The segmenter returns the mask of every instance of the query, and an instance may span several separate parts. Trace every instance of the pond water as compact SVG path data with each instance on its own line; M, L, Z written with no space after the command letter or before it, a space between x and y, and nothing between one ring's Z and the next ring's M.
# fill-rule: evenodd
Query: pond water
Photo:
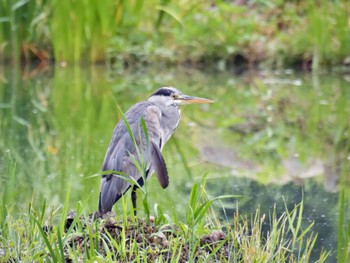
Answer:
M186 94L206 97L216 101L212 105L187 105L182 108L182 120L172 139L168 142L163 151L170 175L170 185L166 190L162 190L154 176L148 183L149 199L151 205L158 203L163 212L183 217L192 184L206 176L206 192L211 197L232 194L240 197L225 200L215 206L220 217L229 220L237 208L242 215L250 215L260 208L261 214L272 214L275 205L278 214L283 213L286 205L290 210L303 199L305 224L315 221L313 229L318 235L316 254L323 248L332 251L329 263L335 260L337 246L338 218L338 204L340 189L349 192L350 143L349 136L350 91L349 86L350 78L346 75L334 73L314 75L297 73L290 70L274 72L248 72L238 76L230 72L202 71L186 68L167 69L163 68L137 69L111 73L106 67L80 68L48 68L41 70L6 67L0 70L0 192L8 207L16 211L24 211L30 202L39 207L45 199L49 207L58 207L64 203L67 193L70 193L70 208L74 209L77 202L81 201L87 213L97 210L100 178L92 175L100 171L104 156L115 125L120 118L116 105L125 111L136 102L146 99L157 88L163 86L175 86ZM114 207L118 214L120 208L117 203Z

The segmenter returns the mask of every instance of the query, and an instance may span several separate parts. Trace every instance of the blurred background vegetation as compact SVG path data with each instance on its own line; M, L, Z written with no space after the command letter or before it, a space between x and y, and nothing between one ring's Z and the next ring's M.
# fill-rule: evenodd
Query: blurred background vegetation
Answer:
M168 64L186 64L205 65L213 63L220 68L225 68L238 65L251 66L261 63L270 67L297 66L306 69L316 69L321 65L327 66L341 65L350 63L350 30L349 21L350 5L348 0L316 0L295 1L273 0L243 0L221 1L186 0L177 1L165 0L105 0L102 5L99 0L50 0L0 0L0 53L2 60L11 62L28 61L65 63L94 63L105 62L114 67L122 67L132 64L145 64L161 61Z

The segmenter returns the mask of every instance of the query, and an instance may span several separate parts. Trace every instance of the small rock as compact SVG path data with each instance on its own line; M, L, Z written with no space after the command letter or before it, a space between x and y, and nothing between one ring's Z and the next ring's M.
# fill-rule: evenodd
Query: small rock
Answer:
M163 247L166 247L168 245L168 241L166 237L163 233L159 232L161 233L158 233L151 235L150 239L153 243L158 244L162 244Z
M219 230L214 230L210 235L210 237L213 243L214 242L221 240L224 240L226 238L226 234L223 231Z
M343 60L343 64L347 66L350 66L350 56L348 57L347 57Z

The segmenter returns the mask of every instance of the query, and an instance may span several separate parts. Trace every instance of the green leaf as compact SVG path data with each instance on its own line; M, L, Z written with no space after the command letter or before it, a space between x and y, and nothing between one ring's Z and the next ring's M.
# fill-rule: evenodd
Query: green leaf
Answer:
M173 18L175 20L183 27L184 27L183 21L180 15L180 14L177 13L176 10L173 9L168 6L165 6L159 5L155 7L157 8L156 9L161 11L167 14Z
M11 8L12 11L15 11L23 6L29 2L29 0L21 0L23 1L19 1L14 4Z
M147 194L145 194L143 200L143 205L145 212L147 216L147 220L149 220L150 216L150 208L148 200Z
M33 219L37 225L40 233L50 253L50 255L52 258L52 262L59 262L55 253L52 246L51 245L50 241L48 239L47 235L44 231L41 225L35 217L33 217Z

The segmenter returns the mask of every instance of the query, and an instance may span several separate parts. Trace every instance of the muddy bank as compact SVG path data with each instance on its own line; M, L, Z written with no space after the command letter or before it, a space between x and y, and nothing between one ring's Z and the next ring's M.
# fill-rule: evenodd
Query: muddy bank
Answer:
M155 220L152 216L149 221L137 218L128 218L125 220L118 218L113 213L109 214L103 218L94 219L94 216L84 217L77 218L75 211L71 211L67 216L65 228L65 233L68 240L67 244L64 248L65 262L72 262L76 259L71 258L69 251L74 250L89 250L92 245L102 257L111 257L117 262L133 261L138 258L152 262L161 259L167 263L175 259L178 262L188 262L191 258L196 261L210 258L212 262L216 262L227 261L233 245L226 234L220 230L208 230L208 234L200 236L195 236L191 239L180 226L165 224L155 224Z

